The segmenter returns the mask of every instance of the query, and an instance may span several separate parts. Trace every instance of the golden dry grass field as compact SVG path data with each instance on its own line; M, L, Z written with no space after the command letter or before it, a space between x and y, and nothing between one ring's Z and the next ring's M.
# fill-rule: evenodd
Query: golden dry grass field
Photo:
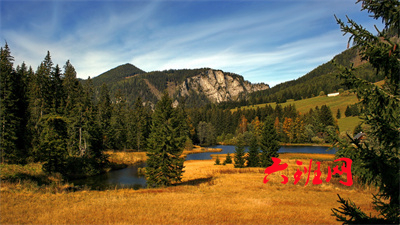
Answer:
M225 166L219 165L214 165L214 160L186 161L182 183L166 188L133 190L127 189L100 191L90 191L84 190L73 192L62 191L57 193L16 190L9 186L1 186L1 224L339 224L332 215L331 208L339 206L337 194L345 198L349 198L368 213L373 211L371 201L373 190L362 188L356 184L350 187L339 184L339 180L343 180L347 178L333 178L330 182L319 185L313 185L311 181L308 185L304 187L304 177L297 185L293 185L293 175L297 169L296 160L302 161L307 166L310 160L321 161L322 180L326 177L326 167L332 164L333 155L301 154L280 154L281 163L288 163L289 167L284 171L269 175L270 180L267 184L263 184L264 168L253 168L235 169L231 163ZM281 174L286 174L289 178L289 183L281 184Z

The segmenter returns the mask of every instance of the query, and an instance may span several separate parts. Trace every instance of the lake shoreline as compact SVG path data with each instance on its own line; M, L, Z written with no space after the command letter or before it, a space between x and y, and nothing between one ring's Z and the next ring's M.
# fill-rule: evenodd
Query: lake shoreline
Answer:
M279 146L295 147L299 146L302 147L333 147L333 145L331 144L326 143L326 144L308 143L279 143ZM218 142L217 145L229 146L234 144L232 144L222 142Z

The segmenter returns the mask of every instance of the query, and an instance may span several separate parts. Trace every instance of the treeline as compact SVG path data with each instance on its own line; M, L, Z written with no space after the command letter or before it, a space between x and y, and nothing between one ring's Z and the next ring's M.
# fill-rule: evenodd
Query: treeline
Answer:
M296 109L294 105L290 105L283 107L279 104L274 108L270 105L260 108L240 110L233 111L228 109L222 109L214 105L209 105L204 107L187 109L187 113L190 121L191 126L196 130L193 131L192 142L204 145L212 145L218 143L233 144L237 144L239 140L243 139L245 145L250 145L253 136L259 138L263 127L264 121L269 117L274 118L274 125L277 132L279 141L287 143L327 143L331 141L329 133L338 133L338 127L336 119L333 116L329 107L325 105L312 109L307 113L302 115Z
M62 70L58 65L54 66L49 52L35 71L23 64L14 68L13 63L14 59L7 44L1 50L1 156L1 161L9 163L24 163L38 161L43 162L43 169L50 173L57 172L68 177L73 177L79 175L92 175L100 173L107 167L107 158L102 151L106 149L127 149L144 150L146 146L146 139L149 134L151 111L143 106L139 98L133 107L128 107L125 99L119 92L111 98L107 85L102 86L98 97L95 97L93 85L90 78L82 85L76 76L76 71L68 60Z

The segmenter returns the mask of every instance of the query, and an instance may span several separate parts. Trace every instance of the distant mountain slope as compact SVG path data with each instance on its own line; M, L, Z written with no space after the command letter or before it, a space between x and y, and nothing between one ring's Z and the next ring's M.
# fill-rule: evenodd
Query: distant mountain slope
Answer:
M96 88L96 86L101 86L103 83L110 84L138 74L142 74L146 72L138 68L131 64L127 63L127 64L122 65L112 69L99 75L92 79L93 80L93 84Z
M335 65L330 61L319 66L300 78L282 83L275 86L270 89L253 93L248 97L249 101L245 104L258 104L272 102L277 102L282 103L289 99L294 99L296 100L318 96L321 91L328 93L334 92L341 88L346 88L341 85L341 81L337 77L338 71ZM369 63L365 63L365 61L361 61L356 48L351 48L335 56L333 59L339 65L349 66L351 63L358 68L358 72L359 76L372 82L375 82L384 78L376 75Z
M119 89L126 98L130 105L140 96L144 102L153 105L157 102L164 91L167 91L174 100L176 105L180 101L185 101L186 105L191 106L197 106L209 103L218 103L228 101L236 101L255 91L265 90L270 87L265 84L252 84L239 75L225 72L208 68L156 71L147 73L130 64L125 64L110 70L93 79L94 88L97 89L104 83L108 84L112 97Z

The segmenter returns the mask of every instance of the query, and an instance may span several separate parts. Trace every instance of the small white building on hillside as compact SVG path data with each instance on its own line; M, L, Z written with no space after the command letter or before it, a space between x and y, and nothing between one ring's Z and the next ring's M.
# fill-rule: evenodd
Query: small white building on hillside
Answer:
M335 93L330 93L326 96L330 97L339 96L339 92Z

